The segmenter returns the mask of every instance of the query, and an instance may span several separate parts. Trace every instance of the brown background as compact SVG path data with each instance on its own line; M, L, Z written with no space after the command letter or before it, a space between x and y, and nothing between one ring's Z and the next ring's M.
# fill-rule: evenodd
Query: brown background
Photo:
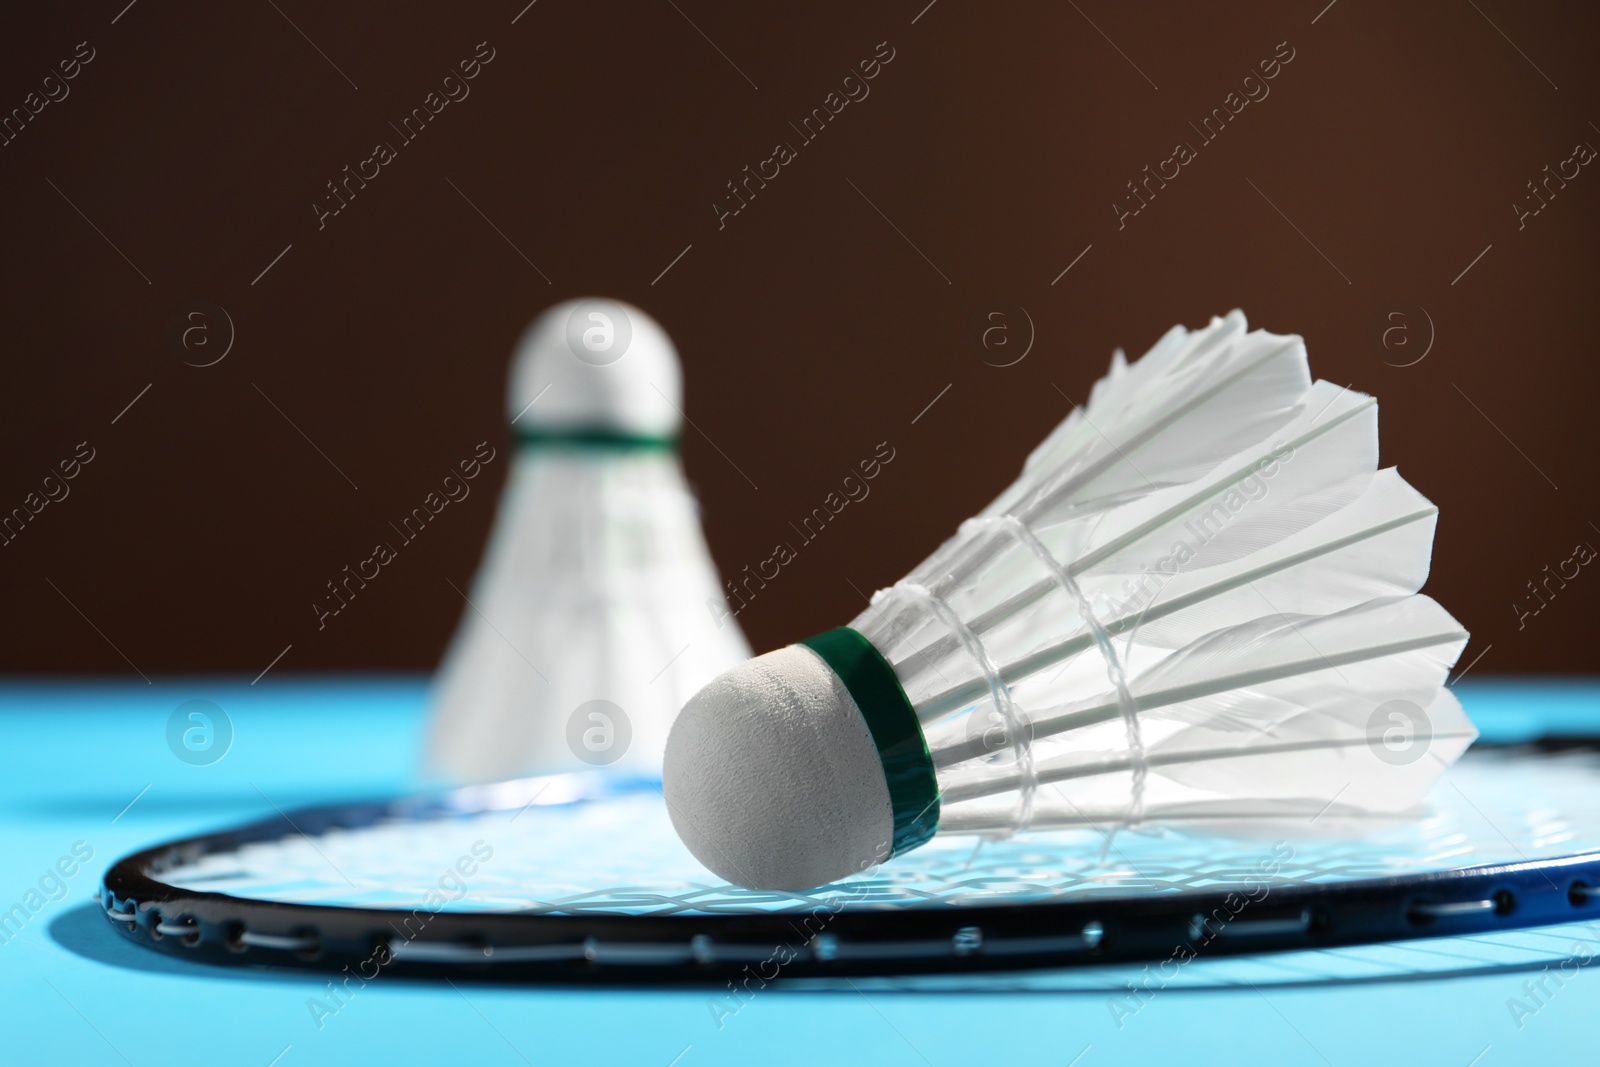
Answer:
M757 562L881 440L897 449L893 465L740 616L761 649L849 619L866 591L893 581L1012 478L1025 454L1087 391L1117 344L1137 355L1164 330L1242 306L1259 326L1305 335L1317 375L1382 397L1384 456L1443 508L1430 591L1471 627L1480 672L1592 670L1600 576L1586 570L1520 632L1512 603L1582 540L1596 543L1594 306L1600 170L1590 165L1520 232L1510 204L1581 140L1599 145L1595 8L1584 4L1304 2L1145 6L939 3L760 5L693 0L487 2L441 4L109 2L14 9L0 20L0 110L17 106L85 39L96 57L0 154L3 240L0 508L10 510L85 439L97 457L0 555L0 669L15 672L258 672L291 644L277 671L431 668L451 631L485 535L504 461L321 633L309 604L483 438L504 446L504 366L519 329L549 302L598 293L634 301L661 319L684 353L688 394L684 458L724 573ZM822 135L719 232L711 203L883 41L896 57ZM1145 164L1155 164L1284 40L1296 57L1200 156L1120 232L1110 204ZM322 231L311 204L483 40L495 60ZM222 305L236 326L235 346L215 367L186 367L168 325L194 299ZM1005 309L1017 343L1026 340L1023 308L1037 335L1025 360L978 343L985 314ZM1405 309L1416 345L1386 351L1379 340L1387 312Z

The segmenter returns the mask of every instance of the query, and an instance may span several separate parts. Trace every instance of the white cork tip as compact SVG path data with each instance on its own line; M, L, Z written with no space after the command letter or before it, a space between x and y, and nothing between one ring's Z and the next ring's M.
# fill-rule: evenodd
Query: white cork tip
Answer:
M894 829L893 813L882 764L865 719L837 674L810 648L794 645L754 658L720 675L691 698L673 725L665 751L664 792L673 824L685 845L711 872L732 883L752 889L798 891L824 885L873 866L889 857Z
M682 382L678 353L664 329L644 311L618 300L590 298L563 302L543 312L524 332L513 359L507 396L508 416L517 430L556 432L602 429L637 435L671 437L681 426Z

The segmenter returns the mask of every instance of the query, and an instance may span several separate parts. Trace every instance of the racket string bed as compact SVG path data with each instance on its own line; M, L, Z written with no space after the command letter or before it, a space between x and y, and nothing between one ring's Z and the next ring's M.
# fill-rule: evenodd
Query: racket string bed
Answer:
M804 893L754 892L709 880L672 836L655 787L589 779L531 780L501 789L298 812L224 833L159 846L121 860L105 875L99 904L115 930L143 946L191 960L335 970L374 960L388 973L569 981L719 979L752 968L797 978L1089 966L1167 958L1179 944L1209 956L1288 950L1341 950L1454 935L1503 936L1522 928L1600 919L1600 758L1491 751L1467 757L1426 817L1350 834L1329 833L1329 815L1287 843L1147 827L1126 832L1116 855L1102 861L1093 830L1047 831L988 843L978 857L962 839L942 840L860 876ZM462 864L476 842L480 864Z

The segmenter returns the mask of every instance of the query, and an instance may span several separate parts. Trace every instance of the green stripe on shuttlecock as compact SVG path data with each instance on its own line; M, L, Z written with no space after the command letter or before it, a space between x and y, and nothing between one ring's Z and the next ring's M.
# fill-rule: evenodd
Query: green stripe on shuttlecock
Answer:
M646 435L605 428L558 430L535 429L514 431L517 446L528 448L567 448L609 450L675 450L679 444L676 435Z
M932 837L939 823L939 794L933 762L914 708L887 660L861 633L849 627L838 627L799 642L818 654L844 684L865 719L883 767L893 814L893 856L917 847Z

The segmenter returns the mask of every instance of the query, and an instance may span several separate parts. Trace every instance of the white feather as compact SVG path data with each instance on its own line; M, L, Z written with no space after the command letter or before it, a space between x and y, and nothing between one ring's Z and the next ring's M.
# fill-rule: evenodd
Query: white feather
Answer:
M1166 814L1289 814L1336 804L1339 811L1392 812L1411 806L1476 735L1442 682L1468 637L1444 609L1417 592L1427 576L1436 509L1392 470L1378 471L1377 404L1371 397L1309 378L1300 339L1247 331L1236 311L1199 331L1172 330L1136 364L1115 356L1109 374L1029 457L1018 481L852 623L885 653L916 709L938 768L947 828L1007 830L1020 818L1063 824ZM1372 718L1395 700L1415 710L1429 736L1427 757L1410 764L1383 759ZM999 752L986 727L1006 715L1021 716L1020 730ZM944 601L959 624L931 608L923 589ZM971 653L976 642L996 675ZM1011 711L996 704L998 684Z
M542 447L526 450L515 460L488 547L462 613L462 622L437 679L429 749L431 767L457 779L479 781L533 772L582 768L568 741L568 717L589 700L606 699L621 708L632 736L618 766L657 773L668 729L678 709L699 687L750 652L735 622L707 605L723 606L722 595L676 455L665 451L626 453Z
M672 441L681 423L681 371L675 348L660 325L639 309L614 300L570 300L545 311L525 332L512 363L507 410L513 429L535 437L515 453L486 552L462 610L462 620L437 677L426 759L429 770L457 780L484 781L513 775L610 765L659 774L668 729L685 700L711 678L749 656L748 646L726 605ZM612 708L579 709L595 700L609 701Z

